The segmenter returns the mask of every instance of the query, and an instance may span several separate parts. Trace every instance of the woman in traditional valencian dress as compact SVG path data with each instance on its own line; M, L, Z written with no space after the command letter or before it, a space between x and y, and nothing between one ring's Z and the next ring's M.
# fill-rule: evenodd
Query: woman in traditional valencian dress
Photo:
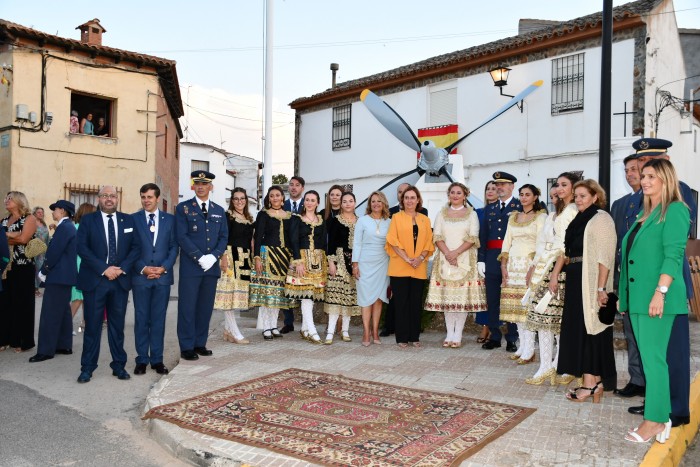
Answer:
M313 301L323 301L328 274L327 263L325 252L327 241L325 224L322 217L317 214L316 210L320 202L320 196L315 190L308 190L304 196L303 206L299 213L292 218L290 229L290 242L293 258L288 271L285 288L285 294L289 297L295 299L301 299L302 324L300 333L304 339L316 344L322 343L313 321Z
M229 208L226 214L228 223L228 244L226 253L221 257L221 269L222 273L217 285L214 308L224 310L225 318L224 340L237 344L248 344L249 340L245 338L238 328L236 319L240 314L240 310L248 311L249 305L249 288L250 280L252 243L254 229L252 217L249 212L247 194L245 188L237 187L232 192Z
M560 332L563 307L565 274L553 270L558 257L564 254L564 240L566 229L578 212L573 200L573 186L580 178L574 173L567 172L560 175L557 180L557 197L556 212L550 214L538 236L536 254L528 272L531 297L526 320L526 329L539 333L540 365L534 376L525 380L527 384L539 385L549 378L551 384L556 384L556 372L558 349L554 351L554 341ZM540 303L550 288L551 281L558 285L548 304Z
M267 340L282 336L277 327L279 308L294 308L296 301L285 296L285 281L291 258L291 251L288 246L289 226L292 214L283 210L284 194L279 186L274 185L269 188L264 201L264 208L258 215L256 219L254 241L254 268L251 272L249 307L259 306L257 329L263 329L263 337Z
M327 257L329 275L325 293L324 311L329 315L325 344L332 344L333 335L338 318L342 315L342 323L341 332L343 341L350 342L349 330L350 318L361 314L357 301L357 293L355 280L352 274L352 248L354 240L355 225L357 221L355 210L356 201L353 193L348 192L342 195L340 213L335 217L330 218L327 225L328 239Z
M525 364L534 361L534 332L526 330L527 303L523 304L523 300L527 290L526 277L532 260L535 254L538 233L544 227L544 223L547 216L544 211L540 209L540 189L530 184L526 184L520 188L519 195L522 211L516 211L511 213L499 260L501 261L502 278L500 305L500 320L517 324L520 340L520 349L510 359L517 360L517 364Z
M477 214L466 202L470 190L461 183L455 182L450 185L447 191L448 197L448 205L442 209L436 218L433 233L433 239L439 252L434 258L428 293L424 306L426 310L443 312L447 331L442 347L461 348L462 334L468 313L486 309L485 282L479 275L476 267L479 242L479 222Z
M386 238L390 223L389 206L385 195L378 190L369 195L365 215L359 218L355 226L352 250L352 269L357 288L357 301L361 309L363 325L363 334L362 345L366 347L372 343L381 344L379 333L379 325L383 304L389 302L387 294L389 283L388 268L389 258L385 250Z

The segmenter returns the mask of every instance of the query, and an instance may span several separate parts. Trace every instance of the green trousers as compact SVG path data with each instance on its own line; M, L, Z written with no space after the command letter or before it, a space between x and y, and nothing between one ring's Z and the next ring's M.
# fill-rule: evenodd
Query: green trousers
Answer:
M630 319L641 357L646 381L646 396L644 414L644 419L660 423L668 422L671 409L670 387L668 367L666 357L671 331L676 315L672 314L665 314L660 318L656 317L652 318L647 314L630 314Z

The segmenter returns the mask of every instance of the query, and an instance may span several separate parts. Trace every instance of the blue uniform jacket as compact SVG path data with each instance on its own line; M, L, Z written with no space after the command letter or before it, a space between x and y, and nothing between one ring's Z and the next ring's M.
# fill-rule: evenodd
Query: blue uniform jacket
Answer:
M508 219L510 212L521 210L521 204L516 198L512 198L501 213L500 204L500 200L484 207L482 219L480 223L480 230L479 234L480 240L480 246L478 250L478 262L486 262L487 241L492 240L504 240L508 223Z
M54 234L49 243L45 256L45 260L43 265L41 271L46 277L46 284L68 285L72 286L76 284L78 279L77 262L77 232L74 224L71 220L67 219L61 222L56 229Z
M107 237L101 212L97 211L81 218L80 227L77 231L78 254L81 258L81 265L78 275L78 282L77 287L84 292L94 290L102 278L103 273L108 267L107 261L108 253ZM130 215L120 212L116 212L117 258L115 266L120 267L124 273L116 279L121 287L127 291L131 289L131 277L133 266L139 254L139 247L138 238L135 233L133 219Z
M158 210L158 234L154 245L153 245L145 211L141 210L131 215L133 216L137 234L139 238L140 250L139 256L135 263L132 278L132 285L172 285L174 281L174 275L172 271L179 252L179 246L177 242L175 231L175 217L171 214ZM166 271L160 278L148 280L146 275L140 273L147 266L164 267Z
M205 219L196 197L178 204L176 211L176 237L182 253L180 261L180 277L213 276L220 277L220 268L218 262L207 271L203 271L198 262L201 257L207 254L211 254L218 258L222 256L226 250L228 238L228 227L224 209L210 200L207 219Z

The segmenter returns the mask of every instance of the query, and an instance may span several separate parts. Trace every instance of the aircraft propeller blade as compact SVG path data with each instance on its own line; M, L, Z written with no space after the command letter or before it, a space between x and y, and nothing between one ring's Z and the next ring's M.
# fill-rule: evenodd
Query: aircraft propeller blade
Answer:
M383 126L394 136L414 151L420 152L421 143L408 125L394 109L367 88L361 94L360 98L367 108L379 122Z
M425 171L417 167L417 168L402 174L396 177L377 190L383 193L391 205L396 196L396 191L399 185L403 183L407 183L414 186L415 184L425 172ZM361 212L360 216L365 213L360 211L360 207L364 205L369 200L366 197L363 201L356 205L356 214Z
M517 95L514 97L506 104L488 117L474 129L444 149L449 153L461 142L469 136L490 122L495 119L522 100L527 96L539 88L543 84L543 80L538 80L530 85Z

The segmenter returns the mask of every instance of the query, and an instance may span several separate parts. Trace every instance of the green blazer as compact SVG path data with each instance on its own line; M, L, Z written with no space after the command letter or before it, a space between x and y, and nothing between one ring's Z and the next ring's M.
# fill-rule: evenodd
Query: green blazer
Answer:
M682 201L669 204L664 222L659 223L660 206L657 206L640 228L627 256L627 246L628 238L636 225L632 226L622 242L621 253L619 291L619 311L634 314L647 314L649 305L658 284L660 274L668 274L674 279L666 295L664 314L687 314L686 286L683 277L683 263L690 220L688 207Z

